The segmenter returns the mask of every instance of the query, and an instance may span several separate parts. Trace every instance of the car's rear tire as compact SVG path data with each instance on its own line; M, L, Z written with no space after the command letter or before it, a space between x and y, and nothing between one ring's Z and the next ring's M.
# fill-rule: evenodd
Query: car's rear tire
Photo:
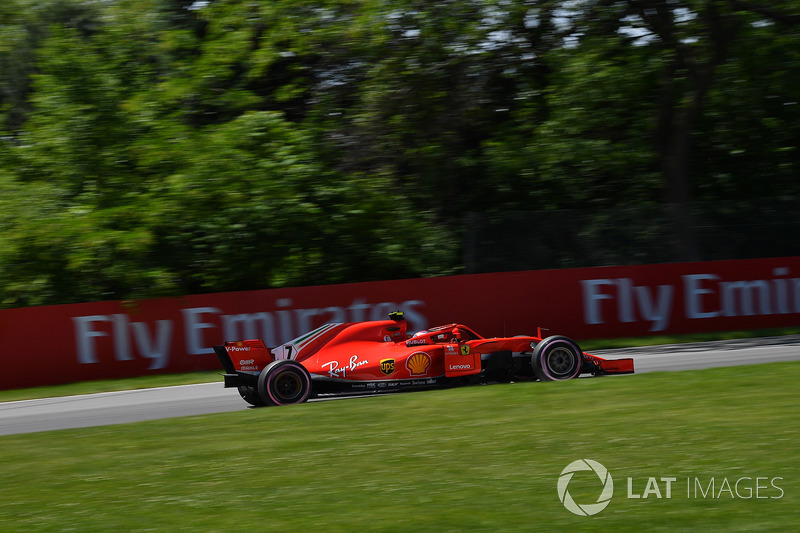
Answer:
M239 385L237 388L239 393L243 400L253 406L257 407L261 407L265 405L265 403L260 396L258 391L256 387L251 386L247 385Z
M309 397L312 389L310 374L301 364L293 360L279 360L271 363L260 373L258 381L258 394L261 400L267 405L288 405L306 402Z
M535 346L531 361L534 373L540 381L554 381L571 379L580 375L583 359L583 354L577 343L568 337L560 336L552 336L544 339Z

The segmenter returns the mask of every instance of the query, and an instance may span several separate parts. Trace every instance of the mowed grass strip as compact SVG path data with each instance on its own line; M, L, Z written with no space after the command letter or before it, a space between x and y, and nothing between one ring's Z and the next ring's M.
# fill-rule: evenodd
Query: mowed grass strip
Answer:
M323 402L280 408L244 409L238 412L96 428L0 437L0 531L436 531L789 531L796 527L800 491L798 389L800 363L776 364L577 380L567 382L494 385ZM556 486L561 470L574 460L590 458L606 466L616 483L609 507L593 517L572 515L559 501ZM578 472L569 488L578 503L594 503L601 491L600 481L591 472ZM627 479L631 478L632 494L642 496L651 477L656 478L661 498L651 489L647 498L628 498ZM675 477L669 499L662 478ZM737 493L723 489L742 478Z

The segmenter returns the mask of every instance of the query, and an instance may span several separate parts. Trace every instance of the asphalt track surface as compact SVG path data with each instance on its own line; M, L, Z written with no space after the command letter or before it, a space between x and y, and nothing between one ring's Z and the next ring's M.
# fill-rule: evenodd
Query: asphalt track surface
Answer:
M127 423L148 420L190 416L243 410L248 408L235 389L224 389L221 382L171 387L124 391L0 403L0 435L6 435ZM592 354L607 358L633 357L636 373L659 371L674 371L775 362L800 361L800 335L748 339L595 351Z

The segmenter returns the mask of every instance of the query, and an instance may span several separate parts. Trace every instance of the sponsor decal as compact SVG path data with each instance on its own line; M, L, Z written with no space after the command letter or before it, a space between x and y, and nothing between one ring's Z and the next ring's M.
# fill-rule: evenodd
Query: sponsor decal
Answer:
M239 362L239 371L257 371L260 369L255 364L255 359L240 359Z
M649 322L651 332L668 330L671 319L676 318L689 320L778 315L800 313L800 278L792 277L790 268L786 266L775 266L771 272L772 277L764 276L760 279L739 279L729 280L717 273L693 271L680 276L680 282L656 285L651 284L637 285L632 278L582 279L580 283L582 289L584 324L605 324L614 311L619 323ZM680 308L675 305L682 299L683 304Z
M421 376L426 375L431 365L431 358L427 353L421 352L417 352L409 356L406 362L406 367L411 376Z
M387 375L391 375L395 370L395 359L391 358L389 359L384 359L380 361L380 369L383 374Z
M328 376L336 378L346 378L347 371L352 371L359 367L368 363L368 360L358 360L358 355L353 355L347 364L340 366L339 361L331 361L322 365L324 367L328 367Z
M4 333L26 338L46 331L64 345L64 369L49 377L24 375L24 360L35 359L61 365L47 345L26 347L28 357L10 363L0 381L1 388L38 384L43 379L60 382L81 380L87 365L96 365L91 374L97 378L141 374L161 368L174 372L219 368L211 348L228 340L261 339L276 360L288 356L276 348L298 338L307 341L306 333L324 324L386 319L387 313L398 308L405 313L409 332L426 331L432 324L442 324L454 319L446 296L473 288L476 277L457 276L419 281L379 282L375 284L198 295L190 300L134 300L131 305L114 302L3 310ZM579 309L549 314L548 321L555 332L570 330L576 338L640 336L649 330L683 333L742 329L748 323L764 328L796 325L800 310L800 259L794 257L733 261L611 267L528 272L517 279L502 273L479 278L485 289L472 303L475 308L488 305L497 294L509 296L517 287L532 288L537 298L568 295ZM509 323L484 313L466 322L475 331L492 334L508 329L524 332L528 326L523 306L509 303ZM244 343L241 351L234 351L229 343L226 347L233 361L264 349L261 345ZM376 299L352 293L375 292L388 295Z
M247 352L251 350L251 346L244 346L243 347L241 343L236 344L238 345L232 346L228 346L226 347L229 352Z
M457 365L449 365L449 370L470 370L472 369L472 365L468 364L459 364Z

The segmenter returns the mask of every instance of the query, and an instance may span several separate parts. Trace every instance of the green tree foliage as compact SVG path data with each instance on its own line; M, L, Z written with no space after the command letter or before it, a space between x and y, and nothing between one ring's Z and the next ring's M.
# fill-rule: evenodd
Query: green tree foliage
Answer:
M697 257L688 202L800 195L796 174L800 120L798 1L762 3L739 0L446 0L430 3L407 0L212 0L6 0L0 12L0 306L14 306L435 275L457 272L465 213L489 216L509 210L546 210L668 205L676 227L674 259Z
M194 139L196 149L187 148L188 157L182 170L166 178L158 209L154 211L161 256L181 275L182 290L193 291L312 284L436 274L454 251L442 232L430 225L388 181L373 177L345 176L324 168L315 158L311 137L274 111L249 112Z
M209 21L174 3L151 2L141 17L139 3L119 2L107 5L103 24L88 32L67 23L49 24L36 49L36 70L29 76L31 112L21 127L8 131L3 145L4 223L9 229L0 252L3 302L6 306L174 294L431 275L450 272L454 265L455 241L425 211L416 209L387 177L354 173L344 174L325 164L311 126L298 121L303 106L303 67L282 62L289 54L260 58L255 54L286 38L282 29L263 39L253 35L242 3L209 6Z
M796 101L796 91L788 80L797 75L795 50L798 40L797 2L777 2L764 10L749 2L705 0L665 2L659 0L597 1L563 3L561 33L567 45L557 55L566 56L559 71L567 85L553 87L554 112L566 97L563 119L556 116L556 141L567 141L578 149L560 151L552 160L559 166L580 159L571 165L584 187L599 179L612 193L598 196L604 202L620 199L666 203L675 230L674 260L700 259L689 202L694 199L748 198L755 194L798 194L797 180L784 179L773 187L763 189L763 175L775 173L774 142L762 136L765 124L744 124L739 118L743 113L756 123L766 120L782 139L794 138L795 126L786 124L761 91L766 90L782 104ZM758 154L759 170L751 175L735 159L723 136L713 130L721 126L742 141L757 135ZM783 142L776 148L784 155L797 141ZM763 80L764 68L780 74ZM761 64L752 62L758 54Z

